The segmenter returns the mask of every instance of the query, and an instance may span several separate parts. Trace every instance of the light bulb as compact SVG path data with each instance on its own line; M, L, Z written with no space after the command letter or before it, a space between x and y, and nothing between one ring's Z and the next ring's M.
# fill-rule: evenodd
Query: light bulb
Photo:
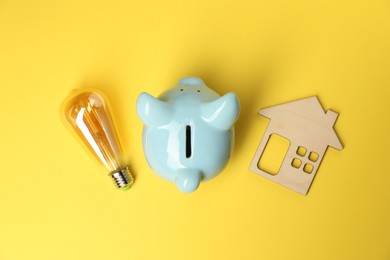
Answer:
M129 189L133 183L134 180L124 159L125 158L119 141L110 112L109 105L101 92L95 89L84 89L82 90L76 90L71 93L69 97L65 99L61 106L61 117L65 125L84 145L92 154L97 160L97 161L107 169L117 187L123 190Z

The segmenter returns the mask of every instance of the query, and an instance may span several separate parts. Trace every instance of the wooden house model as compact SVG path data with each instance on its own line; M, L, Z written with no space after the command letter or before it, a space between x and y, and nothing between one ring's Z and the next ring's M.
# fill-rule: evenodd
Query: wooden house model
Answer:
M338 114L330 110L324 111L316 96L304 99L271 107L259 110L259 114L270 119L270 122L264 134L249 168L253 172L269 179L302 194L306 195L316 174L328 146L342 151L343 147L333 128ZM258 163L263 153L269 139L272 134L280 135L290 141L290 145L283 161L277 173L273 175L259 168Z

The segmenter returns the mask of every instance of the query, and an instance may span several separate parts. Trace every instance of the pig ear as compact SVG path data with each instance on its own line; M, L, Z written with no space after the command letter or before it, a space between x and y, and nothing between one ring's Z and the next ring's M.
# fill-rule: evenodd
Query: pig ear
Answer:
M138 115L145 125L155 126L159 126L163 125L167 123L171 120L172 116L171 106L170 103L159 100L148 94L144 92L138 98L136 106Z
M204 121L210 124L217 129L226 130L232 127L239 115L240 108L238 99L236 95L232 93L229 93L215 100L201 105L201 116Z

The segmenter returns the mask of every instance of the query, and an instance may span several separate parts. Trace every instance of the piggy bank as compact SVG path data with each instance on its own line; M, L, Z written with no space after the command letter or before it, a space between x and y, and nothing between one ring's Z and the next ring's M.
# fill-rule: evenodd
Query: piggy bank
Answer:
M188 77L180 80L176 86L161 94L157 99L146 93L140 94L137 101L137 114L144 123L143 136L143 148L148 163L154 172L163 178L176 184L177 188L183 192L192 192L197 189L201 181L206 181L218 175L224 168L230 159L234 141L234 131L233 126L239 115L240 106L237 96L231 93L221 96L206 86L200 78Z

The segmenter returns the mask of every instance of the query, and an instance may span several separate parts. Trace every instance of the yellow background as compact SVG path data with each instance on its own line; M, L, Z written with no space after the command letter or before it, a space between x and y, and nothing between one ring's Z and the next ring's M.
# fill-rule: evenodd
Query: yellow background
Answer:
M323 0L229 1L194 0L140 1L22 1L0 0L0 153L1 169L0 192L0 259L390 259L390 177L389 154L390 40L390 2L386 0L356 1ZM232 159L223 173L191 194L181 194L172 184L161 179L150 170L143 155L141 139L142 125L136 114L135 101L140 92L146 91L155 96L174 85L182 76L198 75L212 88L222 94L232 90L239 96L242 107L241 115L236 125L236 143ZM300 195L248 171L248 167L268 122L256 114L258 109L306 97L317 95L325 109L332 109L340 113L335 129L346 148L340 152L330 148L327 152L308 196ZM137 180L132 190L125 192L115 190L105 171L92 160L61 124L59 117L59 105L71 90L77 87L96 87L104 91L111 101L121 138Z

